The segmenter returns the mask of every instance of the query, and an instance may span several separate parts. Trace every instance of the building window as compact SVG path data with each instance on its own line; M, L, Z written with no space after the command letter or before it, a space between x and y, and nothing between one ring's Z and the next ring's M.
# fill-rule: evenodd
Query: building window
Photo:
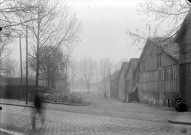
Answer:
M161 54L162 53L158 54L157 59L157 63L158 67L161 67Z
M178 68L173 68L173 79L179 79L179 73L178 75L179 71L178 73Z
M164 74L164 70L161 70L161 80L165 80L164 77L165 79Z

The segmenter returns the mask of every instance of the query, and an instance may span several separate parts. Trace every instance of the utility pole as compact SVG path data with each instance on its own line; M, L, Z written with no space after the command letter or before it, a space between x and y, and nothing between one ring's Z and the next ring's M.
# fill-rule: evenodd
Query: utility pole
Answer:
M21 80L21 85L20 83L21 87L20 85L21 89L22 96L23 98L23 90L22 87L23 87L22 83L23 85L22 80L22 54L21 41L21 35L19 33L19 37L20 49L20 66Z
M28 28L26 25L26 104L28 104Z

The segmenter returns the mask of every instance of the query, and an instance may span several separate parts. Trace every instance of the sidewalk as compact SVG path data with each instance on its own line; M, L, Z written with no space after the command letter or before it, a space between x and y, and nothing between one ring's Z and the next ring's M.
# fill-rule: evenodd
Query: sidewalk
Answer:
M0 106L1 104L5 105L9 105L18 106L29 107L33 107L33 103L29 101L27 105L26 102L26 101L19 100L9 99L0 99Z
M191 112L181 112L180 114L175 117L177 118L171 119L173 118L169 119L168 118L168 122L175 124L191 125Z
M160 122L167 122L175 124L178 124L191 125L191 113L189 112L176 112L173 108L169 108L158 106L159 107L154 106L150 106L146 104L126 103L121 103L117 101L109 100L104 101L107 103L103 104L104 100L100 106L100 100L96 101L92 101L92 105L88 106L79 107L69 106L60 105L48 104L48 108L47 109L64 111L65 112L88 113L87 114L101 115L105 116L105 115L113 117L128 118L135 119L139 119ZM4 99L0 99L0 106L4 104L5 105L19 106L26 107L32 107L33 102L28 102L27 106L25 101L17 100Z

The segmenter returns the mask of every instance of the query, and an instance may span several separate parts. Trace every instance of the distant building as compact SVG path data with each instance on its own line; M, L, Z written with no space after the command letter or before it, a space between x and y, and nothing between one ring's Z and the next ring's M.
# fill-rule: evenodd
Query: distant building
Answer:
M55 76L54 84L51 84L51 81L50 83L50 87L53 88L58 91L65 91L67 84L67 77L66 73L56 73L56 78ZM47 76L46 74L42 74L42 72L39 76L39 85L48 87L48 83Z
M87 86L86 82L81 79L77 80L76 80L72 82L69 82L70 86L70 91L73 92L88 92ZM95 83L90 83L90 87L89 92L96 92L97 94L97 90L96 85Z
M116 72L111 75L110 90L110 97L112 98L119 99L119 92L118 87L119 87L118 83L119 75L120 71L118 70L119 71L114 71Z
M126 74L129 64L129 62L123 62L120 70L118 82L118 87L119 95L119 99L124 101L126 97L125 93L126 95L125 91L127 90L125 90L126 88L125 84L126 86L125 82L126 84L125 78Z
M139 59L137 58L131 58L129 64L126 74L126 94L124 95L128 96L126 98L126 102L133 100L133 99L130 99L132 98L136 98L134 97L129 97L130 93L134 92L136 91L133 91L135 85L135 81L134 72L137 65L139 61ZM138 99L134 99L135 100L136 100Z
M107 97L105 98L110 97L110 86L111 76L108 76L104 78L99 82L99 95L103 97Z
M141 56L134 73L135 77L135 84L137 87L139 98L141 102L146 103L162 105L166 105L168 100L169 99L173 100L177 97L179 96L179 64L178 66L179 60L179 48L178 44L174 43L173 39L167 38L149 38L146 42L145 46L142 52Z
M2 94L0 94L0 97L14 99L21 99L26 97L26 78L22 78L22 88L21 85L21 78L17 77L13 77L15 78L7 78L5 79L6 85L4 89L1 89ZM34 90L35 86L35 80L31 79L28 79L28 92L30 93L31 90Z

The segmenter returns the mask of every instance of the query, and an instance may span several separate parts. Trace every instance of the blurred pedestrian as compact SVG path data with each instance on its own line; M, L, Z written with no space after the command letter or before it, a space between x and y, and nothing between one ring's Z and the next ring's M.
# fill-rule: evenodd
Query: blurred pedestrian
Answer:
M34 101L34 107L32 113L32 128L35 129L36 121L36 114L37 116L37 113L40 118L43 126L45 119L44 112L44 108L42 96L36 92L35 93L34 97L33 95Z

